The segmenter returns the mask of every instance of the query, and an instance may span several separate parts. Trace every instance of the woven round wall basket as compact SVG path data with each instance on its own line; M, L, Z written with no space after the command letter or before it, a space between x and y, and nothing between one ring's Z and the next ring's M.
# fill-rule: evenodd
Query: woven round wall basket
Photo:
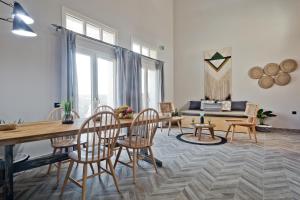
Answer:
M296 61L292 59L287 59L283 61L282 61L280 65L280 69L284 72L289 73L293 72L297 69L298 65Z
M266 89L271 88L274 84L274 79L270 76L263 76L263 77L259 79L258 83L261 88Z
M260 67L256 66L256 67L251 68L248 72L249 77L252 79L260 79L263 75L263 69Z
M282 72L280 72L275 78L275 83L280 86L284 86L290 83L291 79L291 77L288 73Z
M278 64L274 63L271 63L267 64L264 68L264 70L263 70L266 75L271 76L276 76L280 70L280 68Z

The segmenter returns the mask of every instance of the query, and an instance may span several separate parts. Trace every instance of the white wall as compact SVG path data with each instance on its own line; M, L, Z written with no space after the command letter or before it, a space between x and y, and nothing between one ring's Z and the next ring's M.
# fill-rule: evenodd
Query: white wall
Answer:
M166 99L173 100L173 0L92 0L88 1L76 0L20 0L20 2L33 17L36 23L32 26L39 37L31 38L17 37L11 33L11 24L0 21L0 85L1 89L0 96L0 119L11 120L15 120L21 118L26 121L44 120L49 112L53 107L53 103L58 101L60 92L59 87L60 72L59 69L59 46L56 34L50 24L61 24L61 16L62 6L69 8L93 19L103 23L117 30L119 45L127 48L131 48L131 37L133 36L155 46L164 45L166 50L159 52L159 59L165 61ZM48 144L48 140L44 143L26 144L24 150L34 156L49 151ZM1 17L9 16L10 8L1 4L0 9Z
M174 83L175 92L174 97L179 108L189 100L197 100L203 98L204 94L203 79L203 53L205 50L216 49L227 47L232 47L233 86L233 100L247 100L258 103L264 108L272 110L279 115L271 121L274 127L300 129L300 97L299 93L300 77L300 68L292 74L292 82L288 85L283 87L273 86L273 88L266 90L259 88L256 81L249 78L247 74L249 69L253 66L257 65L262 66L270 62L276 62L278 63L287 58L294 58L300 63L300 0L225 0L175 0L174 5L174 54L175 72ZM298 115L290 115L293 110L298 111Z

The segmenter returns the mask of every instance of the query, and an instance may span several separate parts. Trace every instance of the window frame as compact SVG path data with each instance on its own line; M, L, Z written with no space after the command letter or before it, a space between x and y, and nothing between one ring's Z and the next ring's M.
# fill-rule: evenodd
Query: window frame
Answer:
M97 21L92 19L66 7L62 7L62 26L66 28L66 16L68 15L72 17L82 21L83 23L83 35L85 35L88 37L90 37L86 35L86 25L89 24L96 27L100 29L100 40L103 41L103 31L114 34L115 36L115 43L111 45L117 45L118 43L118 33L115 29ZM95 38L94 38L94 39L98 40Z
M134 51L134 52L147 57L154 59L158 59L159 55L157 48L154 47L154 45L149 45L149 44L142 41L136 38L132 37L131 40L131 50ZM140 51L139 51L140 53L137 52L133 50L133 45L136 44L140 46ZM144 47L145 48L149 49L148 50L148 55L144 55L142 51ZM149 52L154 51L156 52L156 58L152 57L151 58L151 53Z

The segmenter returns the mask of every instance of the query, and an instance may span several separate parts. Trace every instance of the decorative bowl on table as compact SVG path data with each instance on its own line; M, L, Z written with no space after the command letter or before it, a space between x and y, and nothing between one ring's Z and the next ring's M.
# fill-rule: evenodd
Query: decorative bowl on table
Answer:
M133 115L134 113L132 108L126 105L122 106L121 106L115 109L115 113L118 118L121 119L132 119L133 117Z

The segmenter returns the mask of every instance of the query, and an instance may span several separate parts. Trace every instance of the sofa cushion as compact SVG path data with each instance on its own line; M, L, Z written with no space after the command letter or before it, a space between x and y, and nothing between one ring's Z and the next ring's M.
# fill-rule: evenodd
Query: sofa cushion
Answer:
M231 111L231 101L222 101L219 103L222 103L222 111Z
M247 101L232 101L231 104L231 110L234 111L245 111L246 109L246 107Z
M201 101L190 101L189 110L200 110L201 108Z

